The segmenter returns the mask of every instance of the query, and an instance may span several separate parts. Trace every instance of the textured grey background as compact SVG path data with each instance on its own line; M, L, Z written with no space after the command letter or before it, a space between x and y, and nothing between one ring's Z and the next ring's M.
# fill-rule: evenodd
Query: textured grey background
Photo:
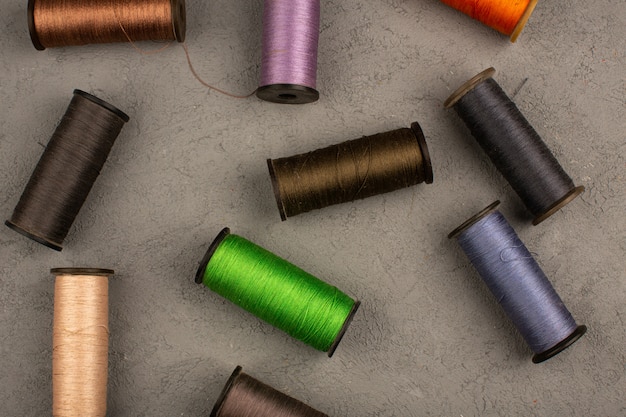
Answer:
M128 43L37 51L31 46L26 23L26 1L1 0L1 13L0 212L8 219L46 143L67 106L74 88L84 89L118 106L131 116L66 241L65 249L59 254L3 227L0 231L0 408L2 416L43 416L51 411L51 332L54 293L50 267L91 266L114 268L117 276L110 283L110 353L109 416L206 416L235 366L333 416L626 416L625 301L625 70L626 8L622 0L541 0L517 43L434 0L323 0L318 75L319 103L289 107L250 99L236 100L207 91L191 77L179 44L157 55L141 56ZM224 225L285 258L364 302L333 359L296 341L193 282L194 271L208 244ZM280 221L264 161L407 125L420 121L431 151L436 182ZM540 263L575 318L591 330L573 347L542 365L532 365L529 350L447 232L495 199L502 199L501 209ZM515 101L572 177L588 191L540 226L532 227L520 201L483 154L455 114L442 108L443 100L465 80L489 66L497 68L496 79ZM255 89L259 74L262 1L213 1L189 0L186 40L198 71L210 82L241 93ZM144 50L160 46L142 42Z

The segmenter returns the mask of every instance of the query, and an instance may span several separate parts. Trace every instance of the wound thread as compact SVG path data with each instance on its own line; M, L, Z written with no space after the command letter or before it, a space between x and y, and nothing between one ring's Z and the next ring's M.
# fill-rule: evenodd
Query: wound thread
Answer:
M116 0L28 0L28 20L31 39L36 49L41 50L50 47L58 47L117 42L132 42L148 40L184 42L186 23L185 0L144 0L138 1Z
M500 201L496 201L449 234L449 238L455 238L485 283L535 354L532 359L534 363L542 362L557 354L578 340L586 331L586 325L578 326L572 316L531 254L502 214L496 208Z
M320 0L264 0L261 75L257 95L260 99L276 103L291 104L300 104L313 102L318 100L319 96L316 86L317 61L320 21Z
M424 182L429 184L434 182L430 157L423 133L418 123L413 123L410 128L404 128L364 137L302 154L267 161L272 183L280 214L282 220L295 215L313 210L393 191Z
M226 384L209 417L328 417L328 415L316 410L300 401L285 394L258 380L242 372L241 366L237 366Z
M210 246L202 261L196 275L196 283L202 283L210 289L256 316L303 342L332 356L360 303L354 300L335 287L324 282L265 249L239 236L230 234L230 229L224 228Z
M489 68L471 79L450 96L444 104L446 108L453 107L468 127L476 140L521 199L530 212L535 216L533 224L538 224L556 212L585 190L583 186L576 187L573 182L538 134L515 105L492 77L495 72L494 68Z
M10 220L5 221L6 225L20 233L46 246L60 251L64 240L74 220L99 174L122 127L129 119L127 115L108 103L80 90L74 90L74 95L64 115L51 138L24 190Z
M106 413L109 329L108 324L108 277L114 273L112 270L87 268L57 268L50 271L56 276L55 284L52 357L53 417L104 417Z
M538 1L536 0L440 0L445 4L452 7L494 29L506 35L510 36L511 42L515 42L531 15Z

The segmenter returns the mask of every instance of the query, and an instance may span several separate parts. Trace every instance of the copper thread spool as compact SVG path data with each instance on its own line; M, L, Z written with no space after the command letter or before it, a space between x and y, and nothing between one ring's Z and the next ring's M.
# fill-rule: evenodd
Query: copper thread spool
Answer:
M55 277L54 315L52 357L53 417L102 417L106 416L109 329L108 324L108 279L115 271L107 269L85 268L55 268L50 271Z
M28 22L31 39L36 49L43 50L48 47L57 47L116 42L133 42L146 40L183 42L185 38L186 23L185 0L145 0L137 1L115 0L104 1L100 0L28 0Z

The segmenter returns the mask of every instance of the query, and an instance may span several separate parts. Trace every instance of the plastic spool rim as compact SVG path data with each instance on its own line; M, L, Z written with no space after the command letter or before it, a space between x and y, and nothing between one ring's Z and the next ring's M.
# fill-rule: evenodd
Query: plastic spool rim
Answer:
M520 34L528 21L536 6L538 0L530 0L529 4L524 12L521 17L510 36L510 39L513 44L517 39Z
M84 91L79 89L74 89L73 94L81 96L97 104L115 114L119 117L125 122L128 122L130 119L128 115L116 107L97 97Z
M444 103L444 107L449 108L455 105L463 96L469 92L479 84L487 79L491 78L496 71L494 67L490 67L476 75L467 81L451 94L448 98Z
M573 200L586 189L582 186L578 186L574 188L550 207L550 208L543 213L538 215L532 222L533 225L537 225L547 219Z
M500 203L500 201L496 200L485 208L467 220L458 227L448 234L448 239L454 238L466 230L486 216L494 212Z
M58 251L62 251L63 248L62 243L52 241L42 236L35 234L35 232L26 229L13 222L10 220L6 220L5 225L17 232L45 246Z
M268 158L267 163L272 185L274 195L278 208L280 216L282 221L285 221L287 218L286 212L282 197L280 191L279 183L275 173L274 165L273 164L273 160Z
M421 127L418 122L413 122L410 127L414 134L422 154L423 164L424 181L427 185L433 183L433 173L431 160L430 155L426 141Z
M201 261L196 273L195 278L195 282L198 284L202 284L205 270L211 258L221 243L230 233L230 229L228 227L224 227L209 246L204 256Z
M292 84L272 84L258 87L256 91L256 96L260 99L271 102L283 104L305 104L314 102L319 99L319 92L314 88L302 85Z
M586 333L587 329L586 325L579 325L570 335L553 347L541 353L534 355L532 359L533 363L537 364L545 361L556 355L569 347L579 339Z
M181 43L184 42L186 34L186 7L185 0L170 0L171 6L172 23L174 36L177 41Z
M87 275L92 276L109 276L114 275L114 270L110 269L94 268L81 268L72 267L68 268L54 268L50 270L50 273L56 276L61 275L70 275L83 276Z

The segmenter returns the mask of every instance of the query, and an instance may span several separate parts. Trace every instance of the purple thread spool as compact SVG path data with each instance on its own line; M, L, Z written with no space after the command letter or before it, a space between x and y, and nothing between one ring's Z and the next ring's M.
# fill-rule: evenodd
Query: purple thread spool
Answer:
M261 78L256 94L262 100L278 103L291 104L302 104L317 101L319 96L316 86L317 58L320 20L320 0L264 0Z

